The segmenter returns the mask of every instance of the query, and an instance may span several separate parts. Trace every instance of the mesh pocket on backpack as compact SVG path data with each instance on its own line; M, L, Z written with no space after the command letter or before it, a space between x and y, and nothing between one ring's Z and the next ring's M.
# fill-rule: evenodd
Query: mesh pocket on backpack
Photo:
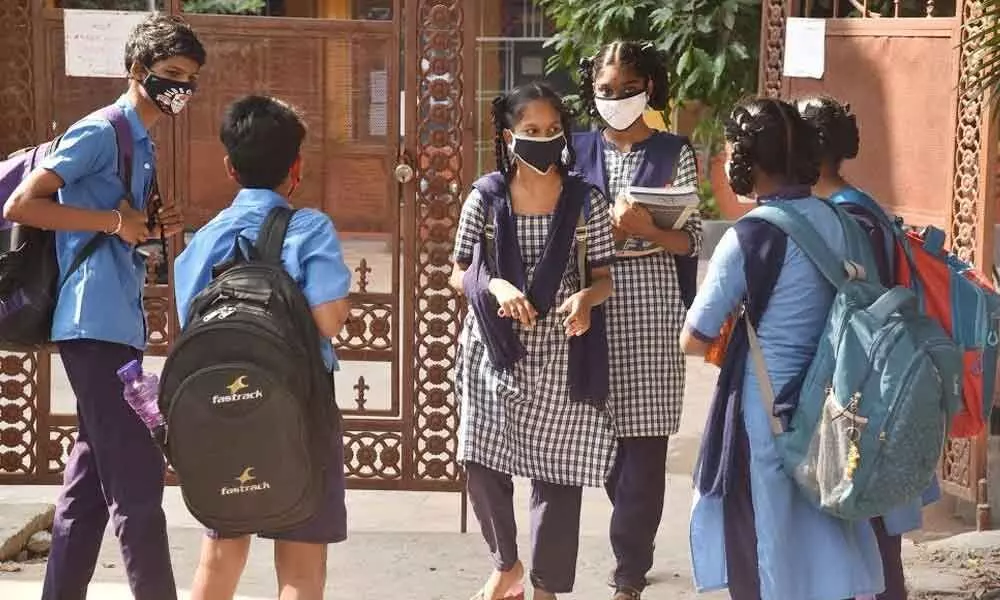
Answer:
M838 399L835 392L831 389L827 391L821 415L807 455L797 470L795 475L801 485L812 491L816 501L824 508L836 508L849 493L853 484L853 476L860 465L860 440L867 422L866 418L858 414L858 396L852 397L846 408Z

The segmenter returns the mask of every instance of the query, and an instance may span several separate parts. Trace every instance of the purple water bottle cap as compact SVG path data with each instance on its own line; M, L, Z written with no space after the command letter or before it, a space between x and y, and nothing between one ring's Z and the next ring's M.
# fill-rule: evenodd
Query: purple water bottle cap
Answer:
M142 375L142 365L140 361L136 360L132 360L120 368L117 372L119 379L123 382L130 382L139 379Z

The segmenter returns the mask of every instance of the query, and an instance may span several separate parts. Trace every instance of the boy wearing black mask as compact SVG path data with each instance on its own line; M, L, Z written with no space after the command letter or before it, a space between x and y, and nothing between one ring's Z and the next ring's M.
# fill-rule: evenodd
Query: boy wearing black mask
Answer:
M64 487L56 508L52 546L42 599L85 598L109 516L120 543L131 590L135 598L163 600L176 598L162 503L165 463L145 427L125 401L117 369L141 357L147 341L142 299L146 268L135 247L150 238L148 209L155 205L156 234L168 237L182 232L183 218L171 199L151 198L155 176L155 154L148 130L165 116L179 115L192 96L207 53L191 28L177 17L153 14L133 29L126 46L124 64L129 80L128 89L113 105L72 125L56 147L22 183L4 206L4 219L55 232L62 282L50 334L58 349L77 399L79 433L66 467ZM69 268L85 254L77 269Z

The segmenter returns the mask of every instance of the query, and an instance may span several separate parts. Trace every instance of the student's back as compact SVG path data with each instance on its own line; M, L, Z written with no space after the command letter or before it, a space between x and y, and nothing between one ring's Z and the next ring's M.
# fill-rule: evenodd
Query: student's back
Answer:
M787 243L782 267L777 282L758 329L758 333L775 389L778 390L812 360L821 334L827 323L834 294L833 288L799 247L790 238ZM844 233L836 215L825 202L813 197L782 202L803 214L822 237L824 242L841 257L845 251ZM747 389L756 390L757 382L752 364L747 366Z
M289 207L289 200L302 180L301 146L307 133L301 118L287 104L269 97L247 96L231 104L224 117L219 137L226 148L226 166L231 178L243 187L232 203L199 231L175 263L175 298L181 322L186 320L193 298L211 283L214 268L234 259L237 243L246 251L254 245L267 215L274 207ZM282 266L302 290L320 334L323 357L327 370L336 370L337 362L330 339L336 337L348 315L350 272L343 259L340 243L330 218L317 210L305 209L294 212L282 245ZM326 568L326 546L346 539L346 519L343 444L337 423L331 423L329 467L325 469L325 494L313 516L298 526L280 531L257 531L259 536L275 540L275 566L283 594L291 592L306 597L323 597ZM250 537L238 533L208 530L202 556L192 589L192 600L216 600L232 597L246 561ZM312 398L316 402L335 402L334 398Z
M185 324L191 301L212 280L212 268L233 259L237 242L245 251L253 246L269 211L276 206L290 207L288 201L278 193L264 189L242 189L231 204L197 232L177 261L175 268L175 295L177 309L182 328ZM284 268L299 285L311 306L344 298L349 291L350 274L344 266L341 246L332 222L328 216L314 209L302 209L296 211L291 221L282 250L282 261ZM335 361L330 338L324 337L320 343L327 368L334 369Z

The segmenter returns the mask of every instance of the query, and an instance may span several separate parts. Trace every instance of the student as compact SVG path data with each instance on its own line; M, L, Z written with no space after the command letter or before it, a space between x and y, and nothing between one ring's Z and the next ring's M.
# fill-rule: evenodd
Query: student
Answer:
M572 123L560 97L544 84L530 84L494 100L493 113L498 170L475 183L461 213L453 258L452 286L466 294L471 307L460 336L455 381L462 412L458 457L466 469L470 499L492 556L494 570L476 599L523 598L523 568L517 553L512 476L531 479L532 582L535 600L550 600L574 588L583 486L602 486L612 463L613 435L604 407L607 394L607 348L600 305L611 295L610 265L614 259L609 207L602 194L580 178L568 175L574 157L566 136ZM578 252L585 241L586 267L581 275Z
M783 469L748 349L748 330L744 319L739 319L730 340L702 442L690 531L691 550L696 586L703 591L726 588L735 600L789 599L836 600L877 593L883 589L881 563L872 527L867 521L849 522L830 516L812 504ZM688 316L680 344L689 355L703 356L731 314L743 304L757 333L775 391L794 392L796 377L813 359L833 301L833 289L797 245L776 228L760 220L751 212L724 235L710 262L707 274ZM755 197L759 203L780 203L805 215L834 252L845 253L844 231L828 204L810 194L819 172L819 143L815 132L791 105L772 99L761 99L736 107L726 125L729 181L737 195Z
M814 195L831 200L849 212L868 234L871 241L882 284L888 288L895 286L896 278L893 267L894 244L892 234L884 225L888 217L871 196L849 183L841 174L841 166L845 160L854 159L859 153L860 135L855 115L850 112L850 107L828 97L812 97L799 100L797 106L804 119L815 128L820 137L821 151L820 176L813 188ZM941 494L936 477L921 499L872 520L878 543L885 575L886 591L877 596L878 600L906 600L907 594L901 552L902 534L918 529L922 526L921 505L936 502Z
M177 308L182 325L192 299L211 282L213 267L232 259L236 241L253 244L270 209L280 206L289 207L289 200L302 181L303 165L300 150L307 131L300 117L289 105L270 97L246 96L227 107L219 135L226 150L225 166L230 177L242 187L232 203L196 233L175 264L175 291ZM303 290L323 339L321 348L327 369L337 370L331 339L337 336L349 314L350 272L344 261L339 238L329 217L315 209L301 209L294 214L282 249L282 265ZM292 531L260 532L259 536L275 540L274 553L280 599L321 599L325 588L327 545L346 540L345 483L341 432L335 431L325 501L315 516ZM251 537L208 531L192 588L192 600L221 600L233 598L249 553Z
M64 485L55 513L52 544L43 591L43 599L85 598L110 514L119 540L131 590L140 600L176 598L162 503L165 463L144 425L123 399L123 387L115 372L123 365L141 357L147 343L142 297L147 268L134 247L150 238L145 211L155 172L155 155L148 131L164 117L179 114L195 91L198 76L207 54L191 28L178 18L153 13L130 33L123 58L128 74L128 89L115 103L127 117L133 140L130 190L125 190L118 174L116 134L109 121L87 117L69 128L58 146L14 193L4 208L5 219L56 232L56 249L65 284L61 289L54 314L52 334L77 399L79 433L65 470ZM181 232L183 223L178 207L167 199L156 216L167 237ZM66 274L76 255L96 233L106 236L79 268Z
M596 56L581 65L581 94L590 113L605 123L602 130L573 135L578 170L610 198L617 198L612 220L619 243L613 274L616 290L607 307L611 391L608 404L618 442L616 463L605 488L613 506L609 535L617 564L609 582L616 589L615 600L638 600L647 583L646 575L653 565L654 542L664 506L668 437L678 431L685 383L685 359L677 342L686 309L695 294L695 276L701 240L701 220L694 215L680 231L658 229L647 210L627 200L629 186L659 187L697 185L697 172L694 151L684 138L649 128L642 117L647 107L662 111L667 104L667 60L650 44L617 41L602 47Z

